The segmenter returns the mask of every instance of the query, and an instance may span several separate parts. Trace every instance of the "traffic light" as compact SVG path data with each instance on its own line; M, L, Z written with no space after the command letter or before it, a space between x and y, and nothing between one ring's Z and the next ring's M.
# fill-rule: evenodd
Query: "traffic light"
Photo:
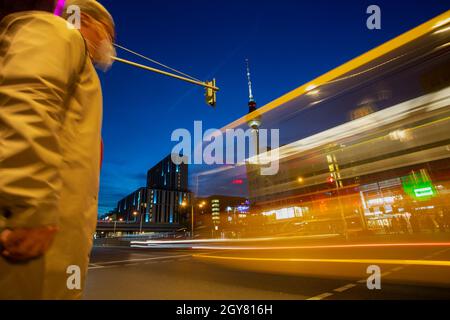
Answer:
M327 182L330 184L334 184L335 182L335 178L331 175L327 178Z
M216 80L214 79L211 81L205 83L210 87L206 87L206 91L205 95L206 99L206 103L212 107L215 107L216 105L217 100L216 95L216 90L212 88L213 86L215 89L216 85Z

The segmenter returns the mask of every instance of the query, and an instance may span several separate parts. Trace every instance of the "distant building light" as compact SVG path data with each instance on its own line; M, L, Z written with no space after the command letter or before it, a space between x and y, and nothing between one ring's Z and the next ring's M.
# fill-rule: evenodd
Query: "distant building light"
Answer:
M248 212L250 208L248 205L241 205L237 207L237 211L241 213L246 212Z
M269 211L261 213L265 216L275 216L276 220L282 220L302 217L304 213L308 211L308 208L300 207L291 207L287 208L283 208Z

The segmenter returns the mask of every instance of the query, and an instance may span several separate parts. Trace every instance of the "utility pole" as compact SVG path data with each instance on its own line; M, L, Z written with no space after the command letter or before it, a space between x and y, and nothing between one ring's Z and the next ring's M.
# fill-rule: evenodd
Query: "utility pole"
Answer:
M142 233L143 225L143 214L141 210L140 217L140 233Z
M191 207L191 239L194 239L194 206L192 202Z
M336 194L338 200L340 215L342 221L343 227L343 232L347 241L349 236L348 233L348 227L342 202L339 190L343 187L342 178L340 172L340 170L335 153L331 153L327 155L327 160L331 176L330 177L332 184L334 181Z
M192 240L194 237L194 200L192 199L190 199L190 203L191 211L190 215L191 223L190 234ZM186 215L188 211L188 203L184 201L183 201L181 205L181 207L186 208Z

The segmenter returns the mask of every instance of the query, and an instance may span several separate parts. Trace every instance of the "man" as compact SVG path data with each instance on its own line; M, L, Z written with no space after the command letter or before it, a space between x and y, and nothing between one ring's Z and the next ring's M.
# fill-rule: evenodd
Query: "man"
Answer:
M0 251L0 299L76 299L82 296L97 218L97 199L99 182L102 109L102 98L100 82L93 66L97 63L104 68L111 63L111 57L114 53L112 43L115 35L113 19L103 6L93 0L67 0L66 7L77 5L81 10L81 30L69 29L65 20L37 7L12 9L17 0L0 0L0 9L4 16L0 23ZM27 0L41 5L45 0ZM48 0L54 10L55 0Z

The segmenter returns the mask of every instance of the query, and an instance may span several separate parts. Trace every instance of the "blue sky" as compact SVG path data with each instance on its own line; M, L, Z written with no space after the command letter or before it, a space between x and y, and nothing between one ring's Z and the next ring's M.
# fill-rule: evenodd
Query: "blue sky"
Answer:
M261 0L208 0L134 1L102 0L114 17L117 27L118 43L201 79L216 78L221 89L216 110L205 105L202 89L179 81L116 63L108 73L100 75L102 81L104 98L104 112L103 135L105 150L101 179L99 213L105 213L114 207L119 199L145 184L147 170L170 152L175 143L170 141L171 132L178 128L192 129L194 120L202 120L204 128L219 128L246 114L248 98L244 59L250 58L255 98L261 106L337 66L449 9L449 5L441 0L380 1L282 0L273 1ZM366 8L372 4L380 5L382 12L382 29L371 31L366 28ZM139 60L119 50L119 56Z

